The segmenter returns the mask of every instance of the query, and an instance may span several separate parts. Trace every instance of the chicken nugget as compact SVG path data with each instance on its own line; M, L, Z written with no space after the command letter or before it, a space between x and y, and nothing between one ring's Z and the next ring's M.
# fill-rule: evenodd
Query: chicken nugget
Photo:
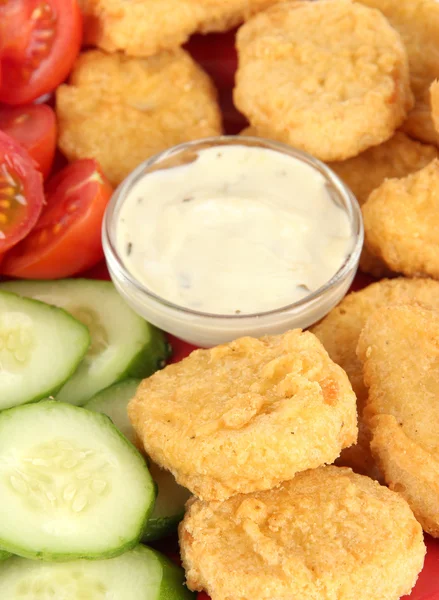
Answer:
M380 10L387 18L391 24L400 34L407 49L410 69L411 84L415 97L415 105L402 127L405 132L411 136L424 142L439 145L439 136L433 125L429 97L429 89L432 82L439 77L439 3L435 0L356 0L367 6Z
M385 308L373 314L367 322L359 338L358 355L364 364L364 379L369 391L368 401L364 416L372 432L371 449L390 488L400 493L408 502L425 531L439 538L439 312L421 307L404 305Z
M204 33L228 31L254 14L281 0L130 0L79 0L84 18L84 35L86 44L96 46L109 52L120 50L131 56L148 57L164 50L174 49L186 42L191 34L198 32Z
M172 52L165 52L148 59L127 58L120 54L108 55L100 51L89 51L80 56L71 75L69 84L60 86L56 93L56 108L59 130L59 146L68 159L96 158L112 184L117 185L138 165L151 156L176 144L221 133L221 117L214 87L210 79L184 50Z
M302 598L308 600L396 600L411 591L422 568L425 554L422 530L406 502L397 494L366 477L355 474L349 469L330 466L300 473L293 479L272 490L234 497L220 504L193 500L179 528L181 553L189 588L195 590L206 590L213 600L228 600L232 598L243 600L289 600Z
M346 0L322 0L318 2L287 2L276 5L252 18L238 30L237 39L239 64L234 95L235 105L249 120L251 125L274 139L285 142L304 150L325 161L344 160L389 139L404 120L414 101L410 89L407 55L399 35L389 24L380 12Z
M430 90L430 100L432 113L432 117L435 129L439 133L439 81L437 80L432 83Z
M362 365L355 352L360 334L368 318L376 311L389 305L414 303L439 310L439 282L429 279L416 279L398 278L391 280L383 280L372 284L357 292L350 293L318 324L311 329L327 350L331 359L342 367L347 374L357 398L359 421L359 430L358 443L342 452L338 463L351 467L357 472L376 477L377 473L370 450L370 432L363 418L363 414L367 399L367 390L363 381Z
M355 443L357 435L356 400L347 376L339 366L333 363L317 338L309 332L293 330L281 335L258 339L247 337L207 350L198 350L177 364L171 365L142 382L128 408L130 419L149 456L159 465L171 471L179 482L203 500L223 500L235 494L267 489L293 477L297 472L334 462L343 448Z
M388 179L373 192L362 208L366 243L374 255L382 259L391 270L410 276L430 276L439 279L439 239L437 233L439 229L439 160L435 159L428 165L419 171L401 179Z

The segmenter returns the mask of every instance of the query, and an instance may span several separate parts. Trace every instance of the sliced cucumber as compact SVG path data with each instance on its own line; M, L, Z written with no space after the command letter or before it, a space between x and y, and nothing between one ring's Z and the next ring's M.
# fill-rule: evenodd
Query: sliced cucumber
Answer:
M65 309L90 329L92 343L88 353L73 376L56 395L59 401L82 405L99 391L127 377L147 377L159 368L163 367L169 354L169 346L165 340L163 333L139 317L123 300L110 282L80 279L67 279L55 281L12 281L1 284L0 288L43 301Z
M0 413L0 487L1 509L0 526L0 548L20 556L50 560L77 558L104 558L116 556L136 545L144 529L155 498L155 486L142 456L120 433L106 416L56 401L43 401L10 409Z
M185 504L191 494L188 490L177 483L174 477L170 472L160 468L156 464L151 462L149 466L150 473L157 485L157 495L154 508L147 522L142 539L143 543L159 539L171 534L176 530L179 523L184 518Z
M0 550L0 561L1 561L5 560L11 557L12 555L6 551Z
M152 476L157 485L157 496L153 512L148 520L142 541L147 542L165 537L175 531L184 514L185 503L190 496L190 492L185 488L177 484L173 475L150 461L149 469ZM132 442L136 443L136 436L127 414L127 405L134 395L141 380L135 379L130 379L113 385L99 393L86 404L84 408L108 415L119 430Z
M136 444L136 435L129 419L127 412L127 406L129 402L134 396L141 379L127 379L111 386L99 392L83 406L89 410L105 414L111 419L114 424L131 443Z
M79 560L62 563L31 561L27 559L16 557L11 558L0 565L0 598L7 600L126 600L191 600L195 596L184 585L184 571L173 564L160 553L144 546L140 545L116 559L90 561Z
M0 410L41 399L56 392L75 371L89 348L90 338L87 328L63 310L4 291L0 291Z

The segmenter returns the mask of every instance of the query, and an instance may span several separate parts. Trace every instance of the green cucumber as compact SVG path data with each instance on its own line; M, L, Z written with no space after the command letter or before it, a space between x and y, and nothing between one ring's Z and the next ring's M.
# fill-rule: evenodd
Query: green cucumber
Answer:
M191 495L189 491L177 483L172 473L161 468L154 463L150 462L149 467L150 474L157 485L157 495L154 508L148 520L141 540L146 543L151 541L160 539L173 533L177 529L179 522L183 519L185 511L185 504Z
M129 402L134 396L141 379L135 379L131 378L115 384L99 392L84 405L84 408L107 415L123 435L132 443L136 446L137 440L136 435L129 419L127 412L127 406Z
M0 291L0 410L39 400L57 392L75 371L89 348L90 338L87 328L63 310L58 308L5 291Z
M153 512L148 520L142 541L147 542L165 537L175 531L184 514L185 504L191 493L185 488L177 484L173 475L169 472L160 468L155 464L150 462L149 469L152 476L157 485L157 496ZM132 443L136 443L136 436L127 414L127 405L134 396L141 380L135 379L128 379L101 391L84 406L84 408L105 414L110 417L114 424Z
M0 484L1 514L8 518L0 518L0 548L19 556L49 560L64 560L76 558L109 558L120 554L134 547L141 537L155 500L155 487L145 461L135 447L126 440L106 416L67 404L49 400L10 409L0 413Z
M139 545L134 549L116 558L92 561L78 560L61 563L32 561L24 558L12 557L0 565L0 598L7 600L86 600L191 600L196 596L184 586L184 571L155 550Z
M0 289L11 291L23 296L34 298L62 308L70 313L90 329L92 343L89 351L77 370L56 396L59 401L78 405L82 405L99 391L127 377L147 377L164 365L169 353L169 347L162 332L139 317L124 301L119 295L111 282L80 279L66 279L54 281L12 281L0 284Z

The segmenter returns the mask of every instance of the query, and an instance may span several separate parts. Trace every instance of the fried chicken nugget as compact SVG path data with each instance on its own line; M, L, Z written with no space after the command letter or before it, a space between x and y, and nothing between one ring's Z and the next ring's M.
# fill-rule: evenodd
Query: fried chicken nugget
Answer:
M191 34L198 32L204 33L228 31L254 14L281 0L177 0L130 0L79 0L84 18L84 28L85 44L94 45L109 52L120 50L131 56L148 57L164 50L174 49L186 42Z
M370 449L370 432L363 418L363 414L367 399L367 390L363 381L362 365L356 354L356 349L361 331L370 315L390 305L415 303L430 308L439 310L439 282L429 279L416 279L399 278L391 280L383 280L370 285L358 292L350 293L318 324L310 329L323 344L331 359L342 367L347 374L357 398L359 421L359 430L358 443L342 452L338 463L351 467L357 472L376 477L377 473Z
M219 504L193 500L179 529L181 553L189 588L195 590L206 590L213 600L228 600L232 598L243 600L289 600L302 598L308 600L396 600L411 591L423 566L425 548L421 529L408 505L400 496L366 477L352 473L350 469L330 466L300 473L293 479L272 490L246 495L239 495Z
M221 117L214 87L209 78L184 50L166 52L148 59L131 59L119 54L108 55L100 51L89 51L80 56L72 73L69 84L60 86L56 94L56 107L59 129L59 146L68 159L89 158L97 159L106 175L114 185L118 184L141 162L160 151L179 143L221 133Z
M402 179L389 179L374 191L362 208L366 243L374 255L382 259L391 270L410 276L430 276L439 279L439 239L437 234L439 227L439 160L435 159L421 170Z
M247 337L207 350L198 350L177 364L171 365L142 382L128 408L130 419L149 456L159 465L171 471L179 482L203 500L223 500L235 494L267 489L293 477L297 472L333 462L343 448L355 443L357 435L356 400L347 376L341 368L330 360L327 353L313 334L294 330L279 336L269 336L258 339Z
M369 399L364 415L371 429L373 437L371 445L372 451L390 488L400 493L408 502L425 531L439 538L439 345L439 312L415 306L396 306L385 308L371 316L359 338L358 355L364 364L364 380L369 389Z
M430 100L432 113L432 117L435 129L439 133L439 81L435 80L432 84L430 88Z
M391 24L400 34L407 49L410 69L411 84L416 100L414 109L410 113L407 120L402 127L406 133L424 142L439 145L439 136L433 125L429 97L429 88L432 82L439 77L439 3L435 0L356 0L369 7L379 9L388 19Z
M390 138L413 104L406 52L398 33L392 28L380 12L354 3L350 0L322 0L318 2L287 2L276 5L252 18L238 30L237 39L239 64L234 95L235 105L249 120L251 125L274 139L285 142L302 149L325 161L345 160Z

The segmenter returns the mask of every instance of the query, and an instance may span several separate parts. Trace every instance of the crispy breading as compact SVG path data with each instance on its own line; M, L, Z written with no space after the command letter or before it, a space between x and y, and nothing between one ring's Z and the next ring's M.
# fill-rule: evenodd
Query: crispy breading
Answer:
M430 99L432 115L434 126L437 132L439 132L439 81L435 80L432 84L430 88Z
M404 132L424 142L439 145L439 136L433 125L429 99L429 88L432 82L439 77L439 3L435 0L356 0L363 4L380 10L400 34L407 49L410 68L411 84L415 97L416 103L403 126Z
M435 159L421 170L402 179L388 179L373 192L362 208L366 242L372 253L382 259L391 270L410 276L430 276L439 279L439 240L438 236L439 224L439 160Z
M403 306L385 307L373 314L367 322L359 338L358 355L364 364L364 380L369 389L369 397L364 416L371 429L373 437L371 445L372 451L390 488L398 492L407 500L424 529L433 536L439 537L439 343L439 312L416 306Z
M333 363L316 337L310 333L294 330L281 335L258 339L247 337L207 350L198 350L177 364L171 365L142 382L128 408L130 419L147 452L156 463L172 472L179 483L204 500L223 500L237 493L245 493L270 488L306 469L333 462L344 448L355 442L357 437L356 399L346 374L339 366Z
M368 318L376 311L390 305L415 303L430 308L439 310L439 282L429 279L416 279L399 278L391 280L382 280L368 286L357 292L350 293L318 324L310 329L320 339L332 360L341 366L348 375L357 398L359 421L359 435L357 444L343 451L337 463L352 467L355 471L376 477L374 462L370 452L370 433L362 416L367 402L367 390L363 382L362 365L355 352L360 334Z
M80 158L96 158L101 165L105 174L113 184L118 184L140 163L155 154L176 144L221 133L221 117L214 87L210 79L184 50L165 52L148 59L131 59L119 54L108 55L100 51L89 51L80 56L71 75L69 84L60 86L56 93L56 107L59 129L59 146L70 161Z
M396 600L410 592L423 565L425 550L421 528L407 504L400 496L366 477L352 473L350 469L329 466L305 472L271 490L247 495L238 495L222 503L206 503L193 499L179 528L181 554L189 588L195 590L206 590L213 600L228 600L232 598L243 600L288 600L301 598L311 600Z
M387 140L404 120L414 101L410 89L407 55L399 35L389 24L380 12L354 3L350 0L321 0L317 2L287 2L276 5L252 18L238 30L237 45L239 61L234 98L236 106L249 120L252 126L271 137L302 149L325 161L344 160Z
M401 132L397 132L387 142L370 148L356 157L340 162L333 162L328 165L337 173L353 192L361 205L365 203L371 192L382 184L386 178L400 178L421 169L430 163L433 159L438 157L438 151L435 146L421 143L413 140ZM360 260L360 269L376 277L390 276L391 272L381 260L377 257L365 245Z
M79 0L84 19L84 35L86 44L96 46L109 52L121 50L131 56L148 57L164 50L174 49L186 42L191 34L198 32L204 33L216 31L226 31L241 23L255 13L281 0L177 0L129 0Z

